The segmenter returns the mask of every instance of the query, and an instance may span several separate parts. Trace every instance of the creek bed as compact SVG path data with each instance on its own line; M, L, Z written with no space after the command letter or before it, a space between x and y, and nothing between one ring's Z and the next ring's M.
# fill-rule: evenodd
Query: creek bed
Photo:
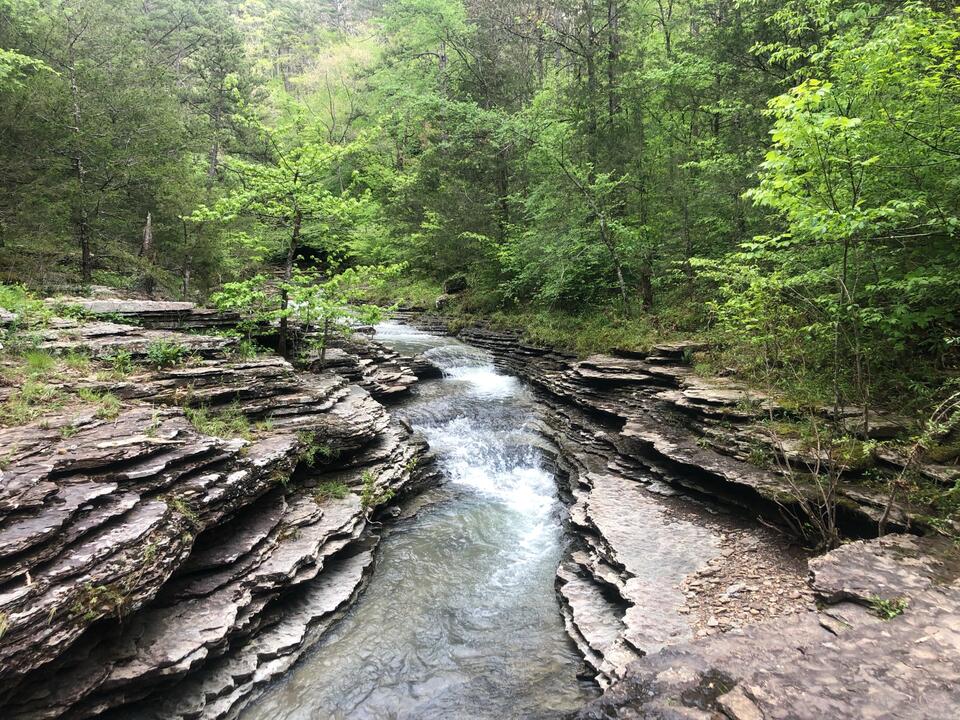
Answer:
M598 693L595 684L577 679L583 660L566 633L555 590L555 573L567 541L556 483L536 448L537 438L531 427L537 412L532 393L515 378L497 371L484 350L387 322L378 329L378 339L405 354L424 353L444 370L444 378L417 384L411 398L393 410L425 435L437 456L446 481L417 500L418 512L391 525L382 543L369 586L352 609L316 649L242 716L243 720L300 720L324 718L547 718L567 714Z

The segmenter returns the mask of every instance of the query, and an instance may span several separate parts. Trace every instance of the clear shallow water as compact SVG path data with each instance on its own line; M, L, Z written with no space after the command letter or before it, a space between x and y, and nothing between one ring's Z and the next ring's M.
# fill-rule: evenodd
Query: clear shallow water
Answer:
M245 720L348 718L472 719L557 717L582 705L596 690L575 677L582 661L564 631L554 587L554 574L565 543L554 477L541 465L528 424L534 419L533 398L519 381L496 371L484 351L396 324L386 323L378 328L378 339L406 354L424 353L445 370L445 378L418 384L411 399L395 410L426 435L444 470L445 484L427 494L431 503L392 529L381 544L373 576L361 599L316 649L241 717Z

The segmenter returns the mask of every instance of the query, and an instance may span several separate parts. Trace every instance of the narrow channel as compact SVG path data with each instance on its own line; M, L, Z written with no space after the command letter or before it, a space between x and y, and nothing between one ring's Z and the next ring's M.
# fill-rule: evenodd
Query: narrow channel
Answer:
M555 589L555 572L564 549L563 510L554 478L537 450L535 398L518 379L496 371L487 353L450 338L431 335L393 322L378 326L378 339L404 354L423 353L444 370L444 378L418 383L411 398L393 410L426 436L441 465L445 482L420 498L414 515L392 524L380 548L371 582L355 606L304 661L242 716L244 720L317 720L321 718L435 719L556 718L579 707L598 692L593 684L576 678L582 661L564 629Z

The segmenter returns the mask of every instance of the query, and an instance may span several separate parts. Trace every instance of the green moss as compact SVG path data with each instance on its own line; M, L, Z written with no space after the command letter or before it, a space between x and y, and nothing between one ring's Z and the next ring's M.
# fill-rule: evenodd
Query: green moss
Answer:
M620 313L610 310L592 310L586 313L575 315L551 311L543 310L519 313L503 312L494 313L491 317L492 326L497 329L518 330L526 341L534 344L572 352L581 356L618 350L624 350L645 352L659 342L669 339L670 335L655 327L651 316L626 317Z
M365 299L369 302L384 306L397 305L403 307L412 307L428 309L434 308L436 300L443 292L441 285L437 282L432 280L419 278L399 278L388 283L382 283L370 288Z
M104 616L111 615L122 617L124 608L126 604L126 596L118 586L112 584L96 585L88 583L83 586L72 606L71 611L74 616L78 616L89 622Z
M835 440L831 443L830 456L831 461L836 464L846 472L862 472L874 466L876 461L876 442L864 441L851 437L845 437Z
M193 527L199 527L199 518L196 512L190 506L184 498L179 496L171 496L164 499L168 507L188 521Z
M931 445L924 453L924 460L931 463L944 464L960 459L960 437L952 442L948 442Z

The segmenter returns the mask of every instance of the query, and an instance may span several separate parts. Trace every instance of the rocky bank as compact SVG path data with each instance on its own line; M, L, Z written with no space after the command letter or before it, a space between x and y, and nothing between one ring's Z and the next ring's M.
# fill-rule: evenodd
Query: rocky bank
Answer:
M514 334L473 327L457 333L467 342L491 350L500 365L533 384L545 408L543 429L569 493L571 528L579 541L558 569L557 583L568 630L587 662L587 673L608 690L579 716L583 718L687 718L749 720L780 718L954 718L960 710L960 580L960 551L936 536L923 537L926 519L914 508L894 503L888 528L899 532L875 540L877 524L889 499L883 493L865 490L844 467L840 471L838 521L847 536L866 538L815 558L790 542L788 532L800 516L797 493L816 492L816 487L798 485L785 469L829 463L812 449L764 433L763 421L787 414L775 401L729 379L697 378L688 363L691 344L664 345L647 354L631 353L582 359L525 344ZM888 452L880 458L881 471L896 474L907 460ZM920 470L951 484L958 478L956 468L925 467ZM780 460L765 469L752 463L758 448ZM895 418L871 417L872 434L887 432ZM445 325L434 319L426 327L441 332ZM852 427L860 420L852 408L848 413ZM667 524L668 536L652 530Z
M373 368L380 357L355 358L363 377L297 369L278 356L237 357L231 339L203 333L234 320L178 303L113 302L85 305L88 313L110 313L112 320L53 320L39 339L39 347L60 357L89 358L86 370L43 378L50 405L34 421L0 430L0 713L5 718L231 718L316 642L362 588L378 541L376 507L435 480L426 443L396 420L362 385L389 390L390 383ZM169 367L150 367L151 358L177 347ZM9 385L0 389L0 402L23 390ZM127 366L121 373L107 369L119 356ZM119 406L103 407L108 396Z
M12 718L232 718L319 639L363 587L378 540L376 507L436 480L427 446L380 403L403 395L420 378L440 375L427 357L404 358L360 334L295 367L275 356L238 357L232 340L214 333L237 319L179 303L100 302L83 305L96 319L53 321L37 342L58 357L89 356L96 369L48 379L60 400L30 423L0 429L0 714ZM809 446L770 439L760 422L785 410L731 380L703 381L688 366L689 345L662 346L652 353L578 358L524 344L513 334L472 327L459 333L463 340L491 351L499 364L532 384L543 404L542 445L561 479L574 543L557 571L557 589L568 632L585 659L584 673L605 688L603 696L579 713L581 718L953 718L960 707L960 591L957 548L923 534L924 518L909 506L893 505L889 514L893 535L871 540L887 499L842 478L838 521L849 536L865 538L817 558L793 544L781 530L797 518L796 487L781 462L816 463ZM179 361L158 368L157 347L184 347ZM759 449L782 460L765 469L751 462ZM905 460L888 453L880 462L895 473ZM130 363L127 372L106 371L119 355ZM952 467L924 469L952 483ZM874 418L874 434L896 420ZM96 398L119 399L109 413ZM0 387L0 401L19 391Z

